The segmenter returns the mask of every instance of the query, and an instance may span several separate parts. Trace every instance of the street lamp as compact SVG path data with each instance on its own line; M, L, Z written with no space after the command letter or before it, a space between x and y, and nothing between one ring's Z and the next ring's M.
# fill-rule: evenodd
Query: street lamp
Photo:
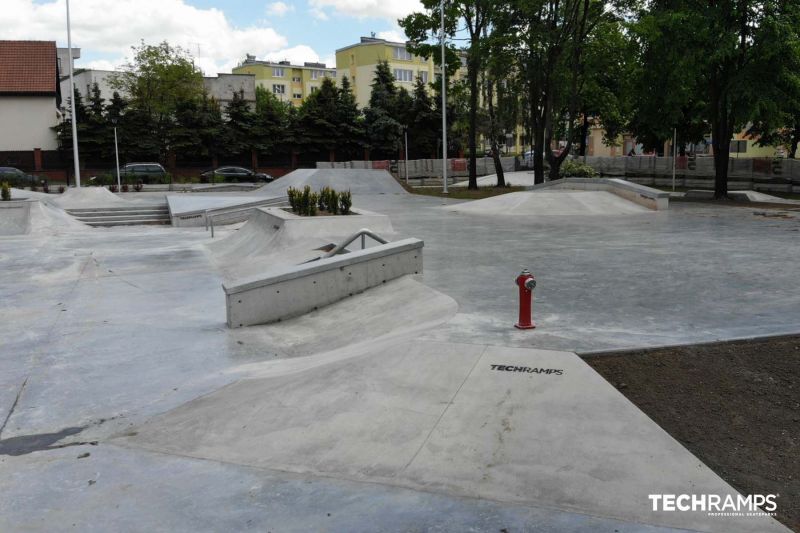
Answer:
M446 114L446 69L445 46L445 28L444 5L444 0L441 0L440 4L441 20L441 67L442 89L442 154L443 176L443 194L448 194L447 171L447 147Z
M409 182L408 159L408 126L403 126L405 146L405 162L404 160L405 180L407 186Z
M69 0L66 0L67 33L68 39L68 53L70 89L72 109L71 116L73 151L74 167L76 187L80 189L80 172L78 148L77 125L77 114L75 98L75 92L73 74L73 59L71 41L70 14L69 5Z
M114 132L115 154L116 166L116 170L118 186L118 191L122 192L120 173L119 161L118 152L117 124L117 119L113 119L112 122L114 126L113 128Z

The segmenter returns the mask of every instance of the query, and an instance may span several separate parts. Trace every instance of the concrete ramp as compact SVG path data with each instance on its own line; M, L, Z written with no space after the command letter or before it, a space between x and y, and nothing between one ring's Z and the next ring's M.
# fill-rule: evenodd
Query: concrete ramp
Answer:
M299 217L280 208L259 208L253 210L245 225L226 236L212 240L206 245L216 266L221 269L226 280L232 280L249 277L280 266L301 264L322 254L319 248L342 239L362 227L368 227L380 235L390 235L394 233L389 217L364 210L355 210L359 215L327 217Z
M441 209L466 213L517 216L546 216L563 215L567 216L584 215L624 215L651 212L647 208L606 191L535 191L528 191L504 194L485 199L445 206Z
M80 188L70 188L60 195L53 195L49 201L55 205L64 209L83 208L124 206L129 206L133 203L121 198L104 187L82 187Z
M400 184L386 170L350 169L298 169L258 189L253 193L260 195L285 196L289 186L301 190L307 185L316 190L326 187L330 187L338 191L350 190L354 195L407 194Z
M252 376L197 399L135 428L132 436L118 438L115 442L160 452L292 472L406 487L422 491L532 506L651 525L706 531L786 531L771 518L709 516L704 512L654 512L648 494L733 494L737 492L687 451L573 353L453 343L426 342L413 336L365 343L312 356L272 361L239 368Z
M25 235L25 234L52 235L78 230L84 230L88 227L62 210L45 202L34 200L13 201L0 202L0 236Z

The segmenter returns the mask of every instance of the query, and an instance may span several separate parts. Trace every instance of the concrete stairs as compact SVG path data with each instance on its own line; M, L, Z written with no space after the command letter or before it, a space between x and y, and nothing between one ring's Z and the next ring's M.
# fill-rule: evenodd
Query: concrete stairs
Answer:
M67 209L66 211L71 215L90 226L101 226L105 227L118 226L147 225L166 225L171 223L167 205L139 205L141 206L96 208Z

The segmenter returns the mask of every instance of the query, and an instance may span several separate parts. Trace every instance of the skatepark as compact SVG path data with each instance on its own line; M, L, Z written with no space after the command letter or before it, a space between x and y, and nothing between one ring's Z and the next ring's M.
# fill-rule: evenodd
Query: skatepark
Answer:
M767 218L748 206L726 209L706 204L668 202L669 195L617 179L549 186L469 202L409 194L385 171L310 169L297 171L251 192L113 194L102 188L71 189L62 196L17 191L0 215L0 326L0 406L0 530L46 531L65 525L84 530L258 531L788 531L772 517L709 516L707 512L652 511L649 494L738 494L735 490L585 363L583 354L794 333L800 331L800 292L794 290L800 222L793 204ZM355 215L304 219L284 210L287 189L307 186L352 190ZM516 276L526 267L536 275L532 331L513 328L518 312ZM113 209L138 209L141 217L165 209L173 225L88 225L86 216L121 218Z

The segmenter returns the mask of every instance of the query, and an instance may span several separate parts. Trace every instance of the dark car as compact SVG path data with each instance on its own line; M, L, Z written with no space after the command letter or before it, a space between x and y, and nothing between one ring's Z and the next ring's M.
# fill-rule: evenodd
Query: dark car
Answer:
M150 162L139 162L135 163L129 163L120 168L120 175L123 180L136 183L141 182L146 184L151 183L167 183L167 173L163 166L158 163Z
M200 175L204 182L230 181L247 182L270 182L274 180L273 176L263 173L257 173L246 168L233 166L220 167L214 170L204 172Z
M8 182L10 186L20 188L25 187L29 187L32 185L40 185L40 178L34 175L28 174L17 168L13 167L2 166L0 169L0 182Z

